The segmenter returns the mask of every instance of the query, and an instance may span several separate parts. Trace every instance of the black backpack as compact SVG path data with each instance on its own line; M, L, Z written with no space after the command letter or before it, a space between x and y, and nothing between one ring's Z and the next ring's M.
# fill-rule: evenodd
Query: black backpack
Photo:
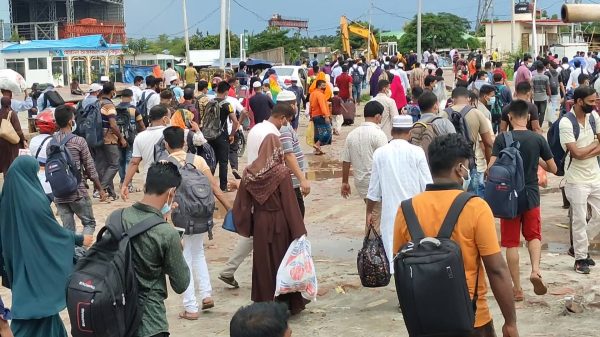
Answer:
M149 99L156 94L153 92L146 96L146 92L143 92L140 100L137 104L136 107L137 109L140 113L142 117L144 123L146 127L149 125L149 114L148 103Z
M50 90L44 93L44 104L45 108L52 107L56 108L57 107L65 104L65 102L61 95L56 91L54 90Z
M129 145L129 146L133 146L134 139L137 135L137 127L135 119L131 115L129 109L133 106L120 104L116 106L116 116L115 120L121 134L125 138Z
M558 169L557 170L556 176L564 176L566 171L570 166L572 159L572 157L565 169L565 161L568 153L562 148L560 137L560 122L563 118L567 118L571 122L573 129L573 133L576 141L579 137L580 133L580 127L576 117L572 112L568 112L563 115L555 122L552 124L547 133L547 139L552 153ZM592 128L594 135L597 134L597 129L594 114L590 114L589 121L591 129Z
M99 100L88 105L83 109L81 103L76 114L76 118L77 128L74 132L75 134L84 138L90 148L98 147L104 145L104 137L102 124L101 107L100 101Z
M88 250L87 255L79 260L74 269L67 284L67 292L66 296L68 313L72 324L71 333L73 337L133 337L142 321L143 303L139 298L138 282L132 258L133 252L131 241L137 236L166 221L157 215L153 215L125 231L122 221L123 209L114 211L109 217L106 226L102 228L98 234L96 243ZM103 235L108 231L110 235Z
M467 202L476 195L464 192L455 199L450 208L436 238L426 237L412 206L412 199L405 200L401 204L402 209L412 240L402 247L394 259L395 279L396 289L405 323L410 337L431 336L469 336L474 329L479 277L477 278L473 300L471 299L466 279L461 249L459 245L450 238L459 216Z
M566 69L563 68L560 73L562 80L564 86L566 91L569 88L566 88L569 80L570 79L570 75L572 71L572 70L570 67Z
M475 148L475 140L471 139L471 134L467 123L465 117L470 111L474 109L471 105L467 105L459 112L456 111L450 107L450 108L445 109L449 119L455 127L456 133L463 135L468 142ZM470 158L469 170L475 167L475 158Z
M356 68L352 67L352 71L351 76L352 77L353 85L358 85L362 83L362 77L360 74L359 68L358 67Z
M54 196L58 198L64 198L69 196L76 192L82 179L80 170L78 170L76 165L73 161L70 152L66 147L66 143L77 136L71 133L65 136L63 140L59 143L54 135L47 147L47 158L45 166L45 171L46 179L50 185Z

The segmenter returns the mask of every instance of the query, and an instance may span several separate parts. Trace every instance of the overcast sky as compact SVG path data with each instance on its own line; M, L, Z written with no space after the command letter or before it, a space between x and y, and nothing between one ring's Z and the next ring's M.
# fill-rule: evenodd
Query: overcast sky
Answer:
M368 20L369 0L231 0L231 28L233 32L240 33L245 29L258 33L267 26L267 21L275 12L285 16L309 19L309 35L334 34L341 15L346 15L353 20ZM182 0L125 0L125 14L128 36L134 38L147 37L151 38L163 33L174 35L182 35L183 28L182 17ZM417 0L374 0L374 8L372 14L373 23L376 27L388 30L401 30L407 18L412 18L417 12ZM204 32L217 33L219 29L220 15L219 8L221 0L187 0L188 22L192 33L199 29ZM449 1L445 0L423 0L423 12L448 12L470 19L473 25L477 14L478 0ZM510 19L510 0L496 0L494 14L499 19ZM563 0L538 0L538 6L548 11L549 15L559 13Z

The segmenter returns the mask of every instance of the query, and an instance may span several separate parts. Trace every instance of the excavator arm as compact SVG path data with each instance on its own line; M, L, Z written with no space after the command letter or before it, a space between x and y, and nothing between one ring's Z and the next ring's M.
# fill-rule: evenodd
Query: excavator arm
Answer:
M342 45L343 49L346 54L351 55L351 50L349 36L353 34L368 40L370 39L369 53L370 59L377 59L378 57L379 47L376 39L372 32L370 32L368 28L363 27L355 23L349 24L347 18L344 16L342 16L340 23L342 39Z

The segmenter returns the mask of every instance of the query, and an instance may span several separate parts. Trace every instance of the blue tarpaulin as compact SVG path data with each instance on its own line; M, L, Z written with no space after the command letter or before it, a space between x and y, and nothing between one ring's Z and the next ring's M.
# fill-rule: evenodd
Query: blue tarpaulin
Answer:
M101 35L91 35L87 36L84 36L58 40L33 40L29 42L17 43L2 49L2 52L14 52L40 50L47 50L60 53L65 50L120 50L123 45L115 44L108 44Z
M141 76L145 78L150 75L154 75L154 72L156 65L146 66L140 66L136 65L126 64L125 66L124 64L123 79L124 83L133 83L136 76Z

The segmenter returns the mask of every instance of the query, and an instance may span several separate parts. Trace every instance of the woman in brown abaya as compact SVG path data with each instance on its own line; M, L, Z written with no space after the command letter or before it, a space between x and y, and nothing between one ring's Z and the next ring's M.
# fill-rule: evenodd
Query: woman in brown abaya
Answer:
M20 139L18 144L12 144L8 141L0 137L0 173L6 174L10 166L19 153L19 149L26 148L26 141L16 112L12 111L11 106L11 99L8 97L1 97L0 120L8 120L12 125Z
M282 146L277 136L272 134L264 139L261 145L258 158L245 170L233 207L233 217L238 233L245 237L253 237L253 250L252 292L251 299L255 302L265 302L274 300L277 272L290 244L296 239L307 233L295 194L290 177L291 171L285 166ZM306 302L298 292L279 296L275 300L287 303L292 314L297 314L304 310Z

